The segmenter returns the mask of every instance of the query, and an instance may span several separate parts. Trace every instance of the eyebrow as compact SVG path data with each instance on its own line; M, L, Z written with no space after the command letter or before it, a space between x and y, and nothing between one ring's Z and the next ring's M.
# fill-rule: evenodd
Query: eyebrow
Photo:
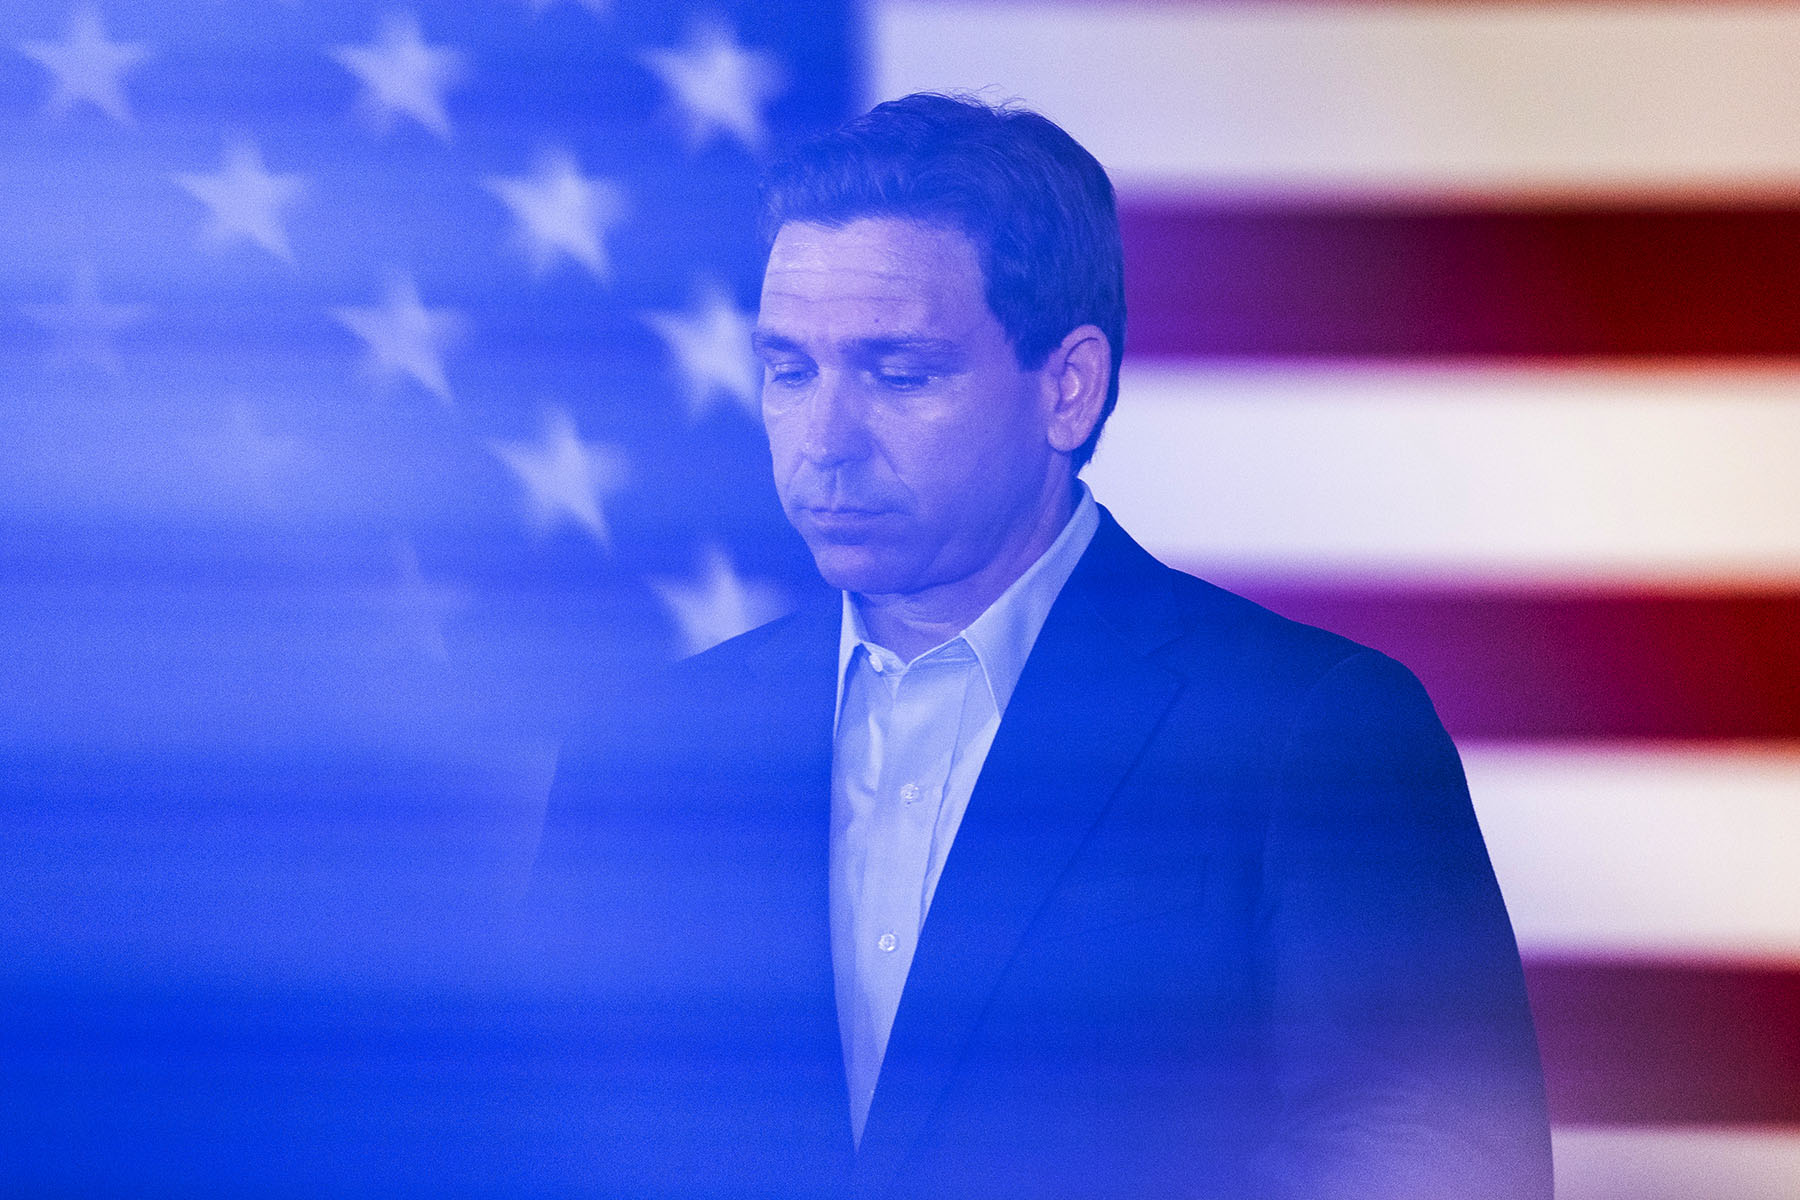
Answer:
M900 335L891 337L865 338L852 340L847 347L853 355L861 357L875 357L896 353L912 353L938 357L948 357L960 354L960 347L954 342L946 339L917 336ZM793 339L772 331L757 329L751 335L752 348L757 352L781 352L804 353L804 348Z
M872 357L895 353L913 353L936 357L952 356L960 353L960 347L950 340L917 336L898 336L894 337L861 339L852 343L852 347L856 352Z
M759 354L767 351L798 352L800 348L797 342L788 337L759 328L752 331L751 342L753 350Z

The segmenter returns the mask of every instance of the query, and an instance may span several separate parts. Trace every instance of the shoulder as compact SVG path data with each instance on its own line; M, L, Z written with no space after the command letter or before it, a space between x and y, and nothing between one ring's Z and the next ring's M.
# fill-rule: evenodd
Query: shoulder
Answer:
M828 748L830 705L835 695L836 630L818 604L804 604L795 612L693 657L614 679L563 742L547 810L544 853L560 845L589 855L603 826L616 843L622 828L644 834L704 804L714 794L746 793L752 775L803 771L820 741Z
M1380 651L1330 631L1289 619L1259 604L1185 574L1176 586L1190 597L1196 611L1204 613L1189 636L1170 648L1170 655L1194 671L1231 672L1264 680L1264 694L1285 699L1298 716L1347 707L1368 714L1406 710L1437 722L1423 685L1408 667Z
M1287 618L1252 600L1156 560L1105 514L1089 553L1073 582L1078 596L1122 642L1190 686L1229 699L1241 710L1295 712L1320 703L1409 703L1425 693L1408 668L1376 650L1335 633Z
M653 681L676 690L701 690L722 685L741 685L748 680L791 680L799 670L814 665L828 653L835 662L841 608L838 593L822 587L809 588L795 609L785 615L664 668Z
M585 715L584 724L609 726L622 721L629 723L658 717L664 707L694 704L712 695L798 680L806 668L837 653L838 594L814 587L786 614L698 653L678 660L665 661L620 675Z
M1347 814L1367 808L1345 788L1350 779L1386 780L1367 794L1374 798L1395 781L1410 781L1393 792L1428 800L1461 795L1459 757L1422 684L1405 665L1356 641L1282 616L1261 604L1160 563L1107 520L1091 546L1092 570L1078 576L1077 601L1098 617L1088 628L1176 681L1174 698L1161 724L1158 742L1174 763L1207 763L1228 774L1241 794L1268 798L1302 789Z
M838 621L836 594L808 594L793 612L694 656L618 678L584 716L561 750L559 779L570 779L590 771L654 776L719 755L752 755L793 736L796 718L824 707L827 722L835 694Z

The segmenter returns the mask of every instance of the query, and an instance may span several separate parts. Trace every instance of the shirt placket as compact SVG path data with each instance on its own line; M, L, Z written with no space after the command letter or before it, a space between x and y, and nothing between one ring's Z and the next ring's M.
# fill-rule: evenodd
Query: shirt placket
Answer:
M938 806L953 749L954 729L946 731L938 695L946 681L942 666L921 663L895 682L876 797L873 846L881 848L868 859L865 881L867 924L862 946L868 957L869 977L885 1001L897 1001L918 939L921 900ZM892 1003L879 1038L885 1044Z
M886 712L881 714L883 753L873 809L869 856L866 860L856 924L859 981L877 1063L883 1056L919 937L922 898L933 833L945 781L954 752L955 725L945 726L944 688L954 686L954 665L922 661L905 671L886 673Z

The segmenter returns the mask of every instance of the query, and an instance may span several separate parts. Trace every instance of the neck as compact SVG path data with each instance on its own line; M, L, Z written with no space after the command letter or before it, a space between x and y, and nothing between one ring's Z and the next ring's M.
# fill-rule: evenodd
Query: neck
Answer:
M870 639L907 661L963 632L1048 551L1073 515L1077 490L1070 483L1053 492L1055 499L1041 506L1025 537L1015 538L987 564L964 578L916 592L884 595L857 593L854 598Z

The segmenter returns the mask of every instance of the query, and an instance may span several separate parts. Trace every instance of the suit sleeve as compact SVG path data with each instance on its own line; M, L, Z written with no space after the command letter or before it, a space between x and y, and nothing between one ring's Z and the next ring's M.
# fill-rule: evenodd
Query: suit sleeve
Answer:
M1342 661L1311 688L1282 739L1267 836L1257 949L1277 1092L1277 1131L1258 1164L1270 1195L1298 1200L1377 1196L1383 1200L1548 1200L1551 1194L1549 1138L1541 1072L1516 944L1474 815L1458 756L1418 681L1394 661L1366 650Z

